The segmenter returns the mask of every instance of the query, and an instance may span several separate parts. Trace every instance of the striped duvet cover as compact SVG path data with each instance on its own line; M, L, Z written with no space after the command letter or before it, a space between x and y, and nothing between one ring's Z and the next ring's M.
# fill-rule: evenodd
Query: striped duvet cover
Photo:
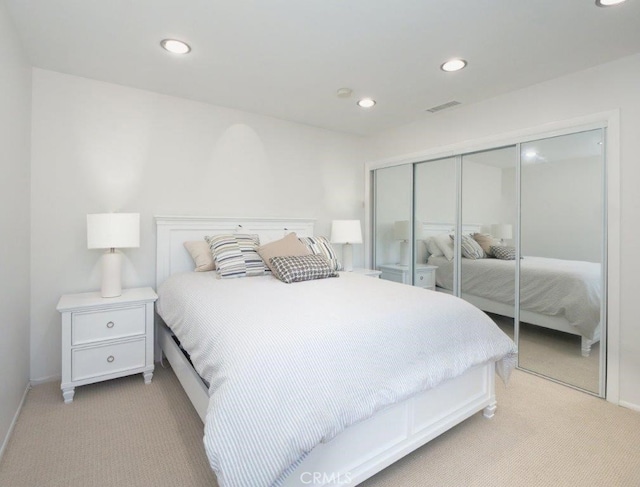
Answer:
M489 361L497 361L497 371L506 380L515 363L516 346L489 318L472 305L452 296L350 273L342 273L339 278L285 284L270 276L225 280L216 278L215 272L198 273L192 272L173 275L158 290L157 310L191 356L195 369L210 385L210 402L205 424L205 448L220 487L278 485L297 464L317 445L330 440L346 428L369 417L384 408L460 375L473 366Z

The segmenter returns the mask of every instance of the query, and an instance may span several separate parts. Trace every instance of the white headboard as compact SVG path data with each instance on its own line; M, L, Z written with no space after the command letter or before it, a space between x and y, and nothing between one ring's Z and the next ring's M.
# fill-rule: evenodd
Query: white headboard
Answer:
M443 223L423 222L422 225L423 235L425 238L435 236L444 233L449 233L455 231L455 223ZM474 233L480 233L483 226L482 224L462 224L462 233L465 234Z
M228 233L249 233L259 235L261 243L267 243L281 238L289 232L295 232L299 236L304 237L313 236L315 220L309 219L257 218L235 218L188 216L156 216L157 257L156 278L156 289L167 278L174 273L193 270L194 264L188 252L184 247L183 242L191 240L202 240L204 236Z

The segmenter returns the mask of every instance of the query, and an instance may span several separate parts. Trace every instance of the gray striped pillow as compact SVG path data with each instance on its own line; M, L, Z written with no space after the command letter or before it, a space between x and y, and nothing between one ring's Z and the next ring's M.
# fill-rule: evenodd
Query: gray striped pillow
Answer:
M467 235L462 235L461 249L462 257L475 260L480 259L487 257L483 249L471 236ZM454 240L454 236L450 235L451 239Z
M311 254L303 256L286 256L274 257L270 259L270 263L274 276L286 283L298 282L317 279L322 279L332 277L338 277L336 271L331 268L330 264L324 256Z
M226 235L206 236L205 239L209 245L218 274L223 278L247 277L264 275L266 270L266 265L258 254L257 250L260 244L258 235L240 234L224 234Z
M333 271L338 271L342 270L342 265L338 260L337 255L326 237L320 236L318 237L299 237L300 241L305 244L312 254L323 256L329 261L330 266Z

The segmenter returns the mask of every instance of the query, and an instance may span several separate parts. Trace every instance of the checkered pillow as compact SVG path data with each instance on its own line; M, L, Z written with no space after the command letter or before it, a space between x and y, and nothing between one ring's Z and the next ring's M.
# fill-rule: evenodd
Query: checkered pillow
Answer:
M505 246L491 246L490 249L492 254L497 258L503 260L516 260L516 251L515 247Z
M326 258L320 255L312 255L275 257L271 258L270 261L273 275L282 281L288 283L333 277L338 277L336 271L332 269Z
M218 274L223 278L247 277L264 275L267 269L265 264L257 252L260 243L258 235L240 234L224 234L226 235L206 236L205 239L209 245Z
M323 256L328 260L332 270L337 271L342 270L342 266L338 259L335 251L326 237L320 236L318 237L299 237L299 240L306 245L309 250L312 254Z

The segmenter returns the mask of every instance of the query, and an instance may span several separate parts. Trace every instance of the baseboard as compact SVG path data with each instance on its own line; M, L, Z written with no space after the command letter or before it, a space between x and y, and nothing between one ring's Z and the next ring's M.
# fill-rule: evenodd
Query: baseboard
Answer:
M0 447L0 461L2 458L4 453L7 446L12 433L25 401L27 394L31 387L31 383L28 383L26 387L16 412L10 425L6 435Z
M624 401L620 400L622 401L619 401L619 406L627 408L635 411L640 412L640 405L638 405Z
M53 375L55 376L51 376L37 379L31 379L30 383L33 386L51 382L60 381L62 376L58 375Z

